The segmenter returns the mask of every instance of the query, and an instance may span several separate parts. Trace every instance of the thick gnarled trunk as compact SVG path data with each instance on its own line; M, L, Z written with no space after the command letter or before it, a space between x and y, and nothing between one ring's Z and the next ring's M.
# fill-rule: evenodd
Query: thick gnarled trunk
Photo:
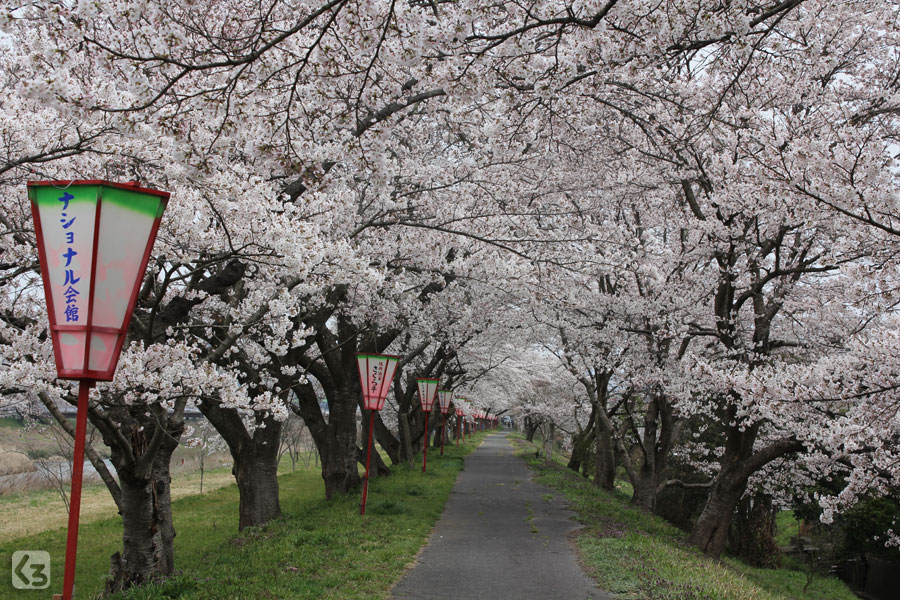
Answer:
M771 496L763 494L745 494L738 503L736 512L732 519L732 523L729 534L728 547L729 553L740 558L750 565L761 568L777 568L781 562L781 554L774 537L776 525L776 510Z
M733 513L741 497L746 489L746 480L741 483L735 472L722 470L710 489L710 494L706 504L689 538L689 542L697 547L707 555L718 558L725 547L728 537L729 529Z
M184 428L180 413L167 417L164 410L158 406L153 409L153 417L148 417L145 410L131 415L122 409L101 413L97 410L91 415L111 449L111 459L118 475L120 492L119 503L123 524L123 550L111 556L111 572L105 587L108 594L174 574L174 547L175 530L172 519L170 487L170 461ZM164 428L157 427L160 422L165 424Z
M174 556L173 545L175 533L172 521L168 457L163 459L167 463L155 465L151 478L137 477L125 470L119 472L121 495L121 512L123 523L123 550L114 554L111 560L111 574L105 590L110 593L146 583L157 578L172 575L174 571Z
M212 400L206 400L198 406L202 413L213 425L228 445L233 461L232 473L235 477L239 493L239 530L249 527L262 525L281 515L277 477L280 440L283 423L271 417L257 416L257 427L250 433L236 409L222 406Z
M330 389L325 392L332 394L329 398L329 418L326 422L319 406L317 394L311 384L307 383L295 386L299 405L293 408L304 420L311 433L321 460L321 472L325 486L326 498L331 499L336 494L348 493L360 487L361 481L357 468L359 448L357 442L357 426L356 415L359 392L353 389L345 390Z
M249 527L257 527L281 516L277 475L278 461L278 445L281 429L281 423L274 420L261 430L257 429L249 443L242 444L233 453L234 463L233 470L239 493L239 531Z
M688 541L709 556L718 557L726 547L732 517L739 501L746 490L748 481L751 475L773 460L802 449L802 444L790 437L777 440L758 450L754 450L754 445L758 435L760 425L756 424L742 430L736 427L729 428L726 433L725 452L721 460L719 472L713 480L707 502Z

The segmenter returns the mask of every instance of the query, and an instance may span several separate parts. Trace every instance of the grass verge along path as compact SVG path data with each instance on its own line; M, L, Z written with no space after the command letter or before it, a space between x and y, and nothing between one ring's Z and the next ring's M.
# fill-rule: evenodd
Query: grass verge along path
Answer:
M428 472L423 474L419 465L415 468L394 467L392 476L371 480L366 516L359 516L360 495L356 493L326 501L320 472L309 468L279 476L280 499L284 517L264 527L238 533L238 493L234 484L200 496L190 496L174 501L176 577L162 583L132 590L115 597L122 600L206 600L288 598L293 599L372 599L389 597L388 590L401 576L425 542L432 527L441 514L466 455L481 442L482 434L458 448L448 446L443 457L437 452L429 452ZM0 579L0 599L44 599L61 587L66 529L58 529L30 537L0 541L0 566L5 572ZM95 521L80 527L76 582L78 599L95 598L102 590L109 567L109 556L121 548L122 523L119 517ZM51 590L12 590L9 568L11 553L17 550L47 550L51 556Z
M856 596L840 580L816 576L806 593L802 593L807 577L803 572L786 569L758 569L729 557L717 562L684 543L686 534L664 520L630 505L627 497L602 490L556 461L548 465L535 455L539 447L520 438L514 441L534 473L536 482L553 488L563 493L585 528L578 535L576 544L584 566L602 588L623 600L856 600Z

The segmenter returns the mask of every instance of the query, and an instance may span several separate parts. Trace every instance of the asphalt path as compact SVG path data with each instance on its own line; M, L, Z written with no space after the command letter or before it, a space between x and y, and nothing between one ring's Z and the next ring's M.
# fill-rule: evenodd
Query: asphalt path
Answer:
M580 569L570 536L578 527L560 494L549 488L533 483L524 461L517 457L504 431L486 438L482 445L465 459L465 466L454 487L444 512L416 563L393 590L395 599L518 600L607 600L612 598L599 589Z

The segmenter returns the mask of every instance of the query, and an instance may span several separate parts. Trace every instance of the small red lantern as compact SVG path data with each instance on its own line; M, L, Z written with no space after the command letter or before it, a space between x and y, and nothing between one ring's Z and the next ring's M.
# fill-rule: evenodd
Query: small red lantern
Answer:
M371 457L375 412L382 409L401 357L389 355L365 354L358 354L357 357L359 373L365 409L370 410L370 422L365 477L361 505L361 515L365 514Z
M423 455L423 467L422 471L426 473L429 430L429 416L433 409L434 404L439 383L438 379L417 379L417 386L422 410L425 415L425 439Z
M112 381L125 338L139 288L170 193L141 187L136 183L121 184L98 180L28 182L27 186L32 212L58 378L79 380L66 552L62 599L71 600L73 594L89 391L97 380Z

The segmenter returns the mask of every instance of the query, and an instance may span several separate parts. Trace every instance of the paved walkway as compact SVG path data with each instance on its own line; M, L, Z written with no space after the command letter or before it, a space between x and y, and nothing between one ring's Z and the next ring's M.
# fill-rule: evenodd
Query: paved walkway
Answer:
M454 487L446 507L417 563L394 589L395 599L518 600L559 600L610 599L580 569L568 535L579 527L557 492L531 482L525 462L514 455L513 447L503 432L487 438L480 448L466 458L465 467Z

